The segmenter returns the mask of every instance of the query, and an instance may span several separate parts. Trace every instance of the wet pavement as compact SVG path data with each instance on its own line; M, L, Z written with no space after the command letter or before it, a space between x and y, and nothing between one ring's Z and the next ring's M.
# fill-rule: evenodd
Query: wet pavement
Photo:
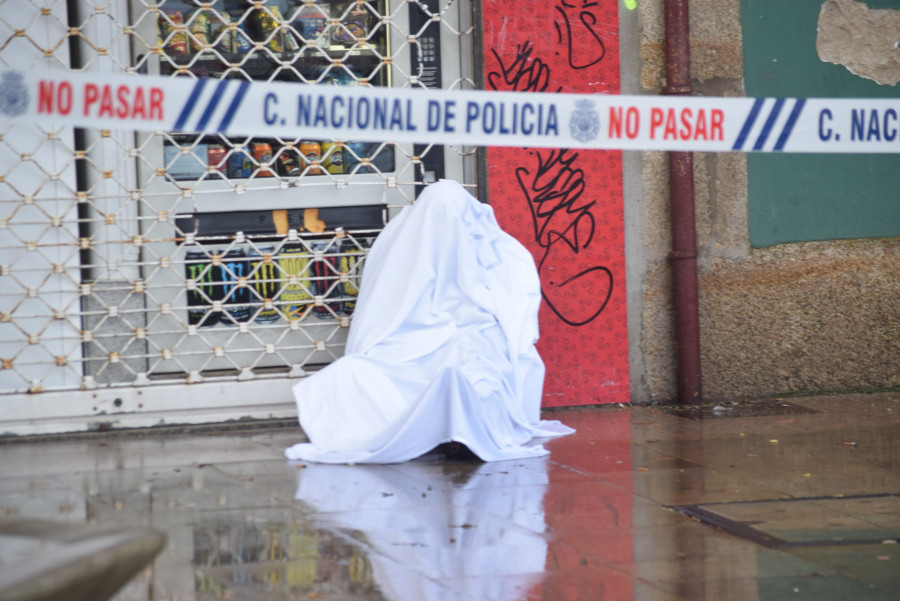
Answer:
M0 518L53 520L66 523L151 527L167 535L168 544L152 563L118 593L115 601L236 599L247 600L643 600L899 600L900 589L900 394L887 393L726 404L688 413L657 407L565 409L546 414L578 429L575 435L547 441L550 457L494 463L449 459L437 452L405 464L381 466L296 464L283 459L283 448L302 440L299 428L273 427L258 430L142 436L89 436L62 441L0 444ZM0 567L18 559L0 536Z

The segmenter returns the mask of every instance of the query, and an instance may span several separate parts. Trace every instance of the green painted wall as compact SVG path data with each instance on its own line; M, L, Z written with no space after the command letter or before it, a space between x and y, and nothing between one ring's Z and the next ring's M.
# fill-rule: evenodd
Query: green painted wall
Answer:
M750 242L753 247L763 247L786 242L900 236L900 153L888 155L830 155L754 153L748 156ZM852 74L843 66L820 61L816 49L817 23L822 0L741 0L746 94L751 97L900 97L900 84L885 86ZM868 7L900 9L900 0L867 0Z

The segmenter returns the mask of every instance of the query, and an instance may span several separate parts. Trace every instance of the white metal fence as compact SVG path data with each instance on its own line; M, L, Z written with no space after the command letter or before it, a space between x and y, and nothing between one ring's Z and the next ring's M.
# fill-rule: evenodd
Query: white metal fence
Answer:
M138 133L13 125L0 132L0 404L6 406L0 430L21 433L93 427L96 415L120 413L121 424L165 421L161 415L183 411L195 421L255 413L244 409L217 414L217 407L266 405L272 398L254 398L249 382L300 376L341 356L368 247L393 212L414 201L417 187L441 176L474 183L474 149L329 140L231 138L176 132ZM53 69L306 82L321 85L368 85L473 88L471 5L453 0L160 0L7 0L0 2L0 66L13 69ZM218 383L205 389L220 397L198 400L197 390L185 395L185 384ZM16 102L12 86L0 81L0 103ZM116 111L116 97L97 99Z

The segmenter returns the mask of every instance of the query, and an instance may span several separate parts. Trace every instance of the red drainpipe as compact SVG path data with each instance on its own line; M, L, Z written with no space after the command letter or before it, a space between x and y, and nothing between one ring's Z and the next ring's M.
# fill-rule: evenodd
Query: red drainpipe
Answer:
M698 404L702 402L697 267L697 254L694 205L693 152L669 152L670 186L670 204L672 227L672 250L669 256L673 271L678 400L679 404ZM666 85L663 90L664 94L688 96L693 92L690 75L689 0L665 0L665 15Z

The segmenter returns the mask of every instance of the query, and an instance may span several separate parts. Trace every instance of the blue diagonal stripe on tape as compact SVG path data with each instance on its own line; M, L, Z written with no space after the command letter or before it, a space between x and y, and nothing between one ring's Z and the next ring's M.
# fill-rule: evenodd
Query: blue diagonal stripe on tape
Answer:
M231 82L231 80L221 79L217 85L210 100L207 105L195 129L197 131L205 131L207 126L222 98L227 87Z
M806 99L798 99L795 103L786 123L778 139L774 148L775 151L782 151L791 134L794 127L806 102Z
M181 131L189 117L197 101L201 94L204 87L209 80L205 78L199 78L196 82L184 106L173 127L174 131Z
M735 150L741 150L745 141L748 136L763 105L765 99L759 98L761 99L756 99L745 121L732 149Z
M762 150L786 100L782 98L776 99L776 101L767 118L762 130L759 135L752 149L756 151Z
M217 128L216 132L225 132L228 128L250 86L250 82L244 80L240 85Z

